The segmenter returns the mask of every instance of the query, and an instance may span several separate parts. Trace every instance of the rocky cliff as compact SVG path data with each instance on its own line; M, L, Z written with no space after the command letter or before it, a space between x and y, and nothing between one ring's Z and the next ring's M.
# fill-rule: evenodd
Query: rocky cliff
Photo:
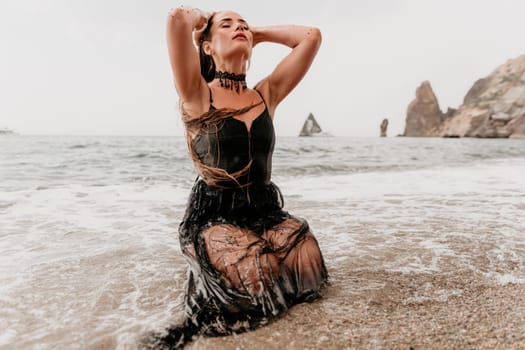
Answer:
M525 54L515 59L510 60L498 68L490 75L477 81L467 93L462 104L457 110L451 108L444 114L439 108L438 102L429 82L423 82L416 92L416 99L410 103L407 113L404 136L425 136L503 138L525 137Z

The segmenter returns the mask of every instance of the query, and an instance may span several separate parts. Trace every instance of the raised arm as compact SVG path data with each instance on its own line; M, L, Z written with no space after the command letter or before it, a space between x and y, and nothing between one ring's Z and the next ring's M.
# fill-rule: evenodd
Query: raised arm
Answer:
M201 88L206 84L200 73L200 64L198 52L193 41L193 33L195 29L199 29L204 27L207 21L207 16L201 11L195 8L187 7L179 7L174 9L170 10L167 20L167 43L170 61L174 79L175 87L182 102L192 105L199 104L202 99Z
M267 99L272 116L274 110L277 106L291 91L301 80L308 70L320 46L322 39L319 28L299 26L270 26L268 27L252 27L251 30L254 36L254 45L261 42L270 42L282 44L292 48L292 51L279 63L271 74L260 82L257 87L261 90Z

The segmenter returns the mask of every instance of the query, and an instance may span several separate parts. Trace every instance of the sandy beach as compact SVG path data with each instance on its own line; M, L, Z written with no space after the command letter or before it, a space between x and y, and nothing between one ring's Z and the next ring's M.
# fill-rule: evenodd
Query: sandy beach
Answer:
M387 273L353 272L354 276L348 279L348 285L333 281L326 290L324 298L312 304L303 304L295 307L281 319L268 326L249 333L219 338L198 338L187 349L339 349L525 349L525 286L518 284L495 286L484 285L477 277L462 272L446 275ZM338 280L338 271L332 271L333 280ZM263 344L260 339L268 339Z
M295 306L281 318L251 332L225 337L196 339L185 349L265 349L525 349L525 223L522 219L525 208L525 148L522 140L468 140L408 138L374 139L335 138L329 143L320 139L283 138L275 155L275 180L285 197L285 209L308 220L324 254L331 281L319 301ZM170 326L182 317L186 262L180 252L177 231L193 179L184 139L104 137L22 137L5 139L0 154L6 181L0 184L0 349L134 350L143 334ZM301 163L292 168L288 164L301 153Z

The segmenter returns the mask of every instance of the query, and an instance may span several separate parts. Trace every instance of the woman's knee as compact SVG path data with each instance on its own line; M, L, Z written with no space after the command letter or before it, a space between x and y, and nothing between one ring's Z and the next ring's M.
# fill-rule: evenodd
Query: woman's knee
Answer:
M218 224L209 227L203 231L203 238L205 243L208 244L209 241L214 240L222 240L229 236L241 229L230 224Z
M289 253L285 260L285 264L289 268L296 270L306 266L317 265L322 263L322 258L320 250L317 241L311 232L308 231L297 244Z
M249 250L257 249L263 243L261 239L251 231L229 224L221 224L212 226L207 229L203 232L203 237L206 250L210 261L214 266L220 270L228 266L235 264L247 254Z

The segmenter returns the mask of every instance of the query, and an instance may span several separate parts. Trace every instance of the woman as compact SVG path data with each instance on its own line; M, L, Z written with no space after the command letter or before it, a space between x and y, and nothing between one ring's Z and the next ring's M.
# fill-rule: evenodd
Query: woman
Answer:
M327 279L327 273L319 247L306 222L282 210L282 199L278 188L270 181L272 154L275 140L273 117L277 106L299 82L308 70L321 43L319 29L297 26L250 27L236 12L219 12L209 15L195 8L180 7L169 12L167 27L167 41L176 90L179 96L182 119L186 127L188 146L199 176L192 190L185 215L179 229L181 248L190 265L186 289L186 319L182 325L171 329L163 341L174 347L181 346L195 334L218 335L242 331L265 323L297 303L317 299L320 289ZM272 42L289 46L292 50L276 67L272 73L251 89L246 86L245 76L254 45L262 42Z

